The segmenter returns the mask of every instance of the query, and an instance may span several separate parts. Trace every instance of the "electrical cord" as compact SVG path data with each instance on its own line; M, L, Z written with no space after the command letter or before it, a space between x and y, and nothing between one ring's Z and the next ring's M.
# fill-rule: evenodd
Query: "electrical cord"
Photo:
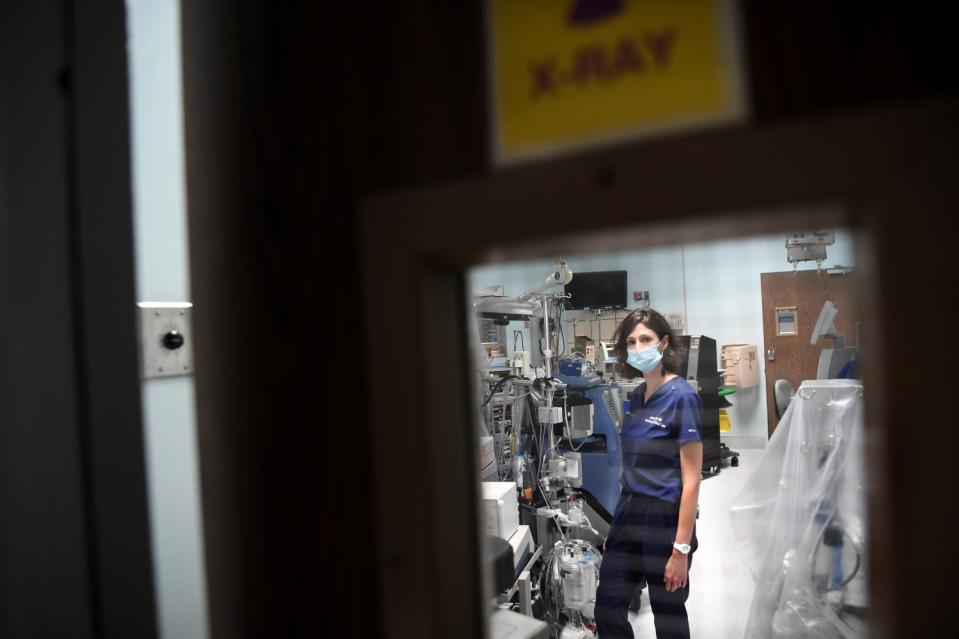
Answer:
M555 604L553 594L545 582L548 576L552 571L552 558L548 561L541 559L542 565L538 581L540 593L544 598L544 611L548 619L549 625L554 626L559 623L559 613L552 608Z
M549 501L547 494L543 487L545 471L546 459L550 451L554 450L558 445L558 441L557 444L547 450L541 457L540 465L537 474L537 487L539 490L545 506L549 509L553 520L556 525L560 536L564 543L566 542L566 537L555 511ZM548 437L549 433L547 429L552 428L552 424L546 423L542 423L540 431L540 438L545 441ZM546 394L547 405L552 407L553 399L553 394L550 388Z
M533 433L536 445L537 461L537 472L536 479L539 480L542 474L542 466L548 453L543 451L543 442L545 435L542 425L538 425L532 416L538 407L533 399L529 398L528 403L530 410L528 410L530 431Z
M825 593L832 591L842 590L854 579L861 567L861 555L859 547L854 538L844 529L840 528L842 535L849 539L855 554L856 563L849 575L840 585L829 588L821 592ZM814 558L818 554L820 547L822 547L826 532L831 524L831 521L825 525L813 553Z
M828 593L838 591L842 592L858 573L861 567L861 550L855 539L845 530L840 528L842 535L848 538L855 554L856 562L855 566L848 577L838 586L821 590L813 583L813 587L819 596L820 614L844 637L853 637L864 636L865 628L855 615L850 618L847 614L844 618L843 613L852 609L843 603L845 595L844 592L838 604L827 601ZM829 523L823 527L823 532L820 536L813 554L814 558L823 544Z
M531 428L535 434L537 450L537 465L535 478L538 490L543 493L541 484L544 474L544 467L546 462L546 458L551 448L544 449L543 443L547 438L546 424L539 424L538 430L530 414ZM535 402L529 400L532 408L536 408ZM551 401L551 394L547 393L547 402ZM544 496L544 501L548 506L548 501Z
M556 526L561 539L565 544L567 540L559 519L556 514L555 510L550 504L545 492L542 487L542 480L537 484L541 495L545 503L545 507L549 509L552 518Z
M520 349L525 351L525 341L523 333L521 330L514 330L514 338L513 347L514 353L516 350L516 343L517 337L519 338L522 348Z
M562 325L563 304L558 304L558 319L557 323L558 325L558 329L563 345L563 347L559 355L561 357L566 353L567 343L565 339L565 332Z
M556 327L551 316L545 318L540 318L541 327L540 332L544 334L545 332L545 322L549 322L553 332L556 332ZM543 348L543 341L546 337L541 337L538 344L539 354L546 356ZM546 345L551 349L551 344ZM552 334L551 336L551 342L552 340Z
M509 435L516 440L511 439L511 459L515 460L516 456L522 453L523 448L522 441L522 435L526 412L521 404L521 400L529 395L528 392L521 395L513 397L510 402L511 408L511 420L510 422ZM519 415L519 420L516 416Z
M586 443L586 439L584 437L578 448L573 444L573 440L567 417L564 411L564 422L566 433L569 443L570 449L574 452L579 452Z
M480 406L481 408L487 405L490 401L508 380L512 379L514 377L511 375L507 375L496 382L496 383L491 390L490 395L484 400Z

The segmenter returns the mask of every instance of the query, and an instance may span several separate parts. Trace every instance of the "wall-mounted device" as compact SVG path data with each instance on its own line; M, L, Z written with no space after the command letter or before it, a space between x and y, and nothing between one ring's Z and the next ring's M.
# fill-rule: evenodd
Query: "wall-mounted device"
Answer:
M815 261L820 265L827 258L826 246L834 244L834 233L829 230L813 230L793 233L786 235L785 246L787 250L787 261L795 266L800 262L807 261Z
M141 374L144 379L188 375L193 374L192 343L192 303L186 302L138 302L141 339Z

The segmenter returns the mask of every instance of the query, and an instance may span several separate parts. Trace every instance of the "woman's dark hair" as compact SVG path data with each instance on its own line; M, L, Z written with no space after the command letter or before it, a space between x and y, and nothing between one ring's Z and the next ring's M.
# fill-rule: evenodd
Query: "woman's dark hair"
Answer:
M627 347L626 340L638 324L642 324L653 331L661 341L668 336L668 348L664 351L662 360L664 371L678 374L685 360L685 352L668 322L660 313L652 309L645 308L633 311L621 322L614 336L615 344L614 351L617 358L616 372L623 377L630 379L643 374L627 363Z

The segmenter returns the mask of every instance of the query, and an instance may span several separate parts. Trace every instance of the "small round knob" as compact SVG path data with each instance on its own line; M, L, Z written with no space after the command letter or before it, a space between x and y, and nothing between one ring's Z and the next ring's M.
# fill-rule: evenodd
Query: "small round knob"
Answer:
M170 350L175 350L183 346L184 342L184 337L177 330L172 330L162 337L162 343L164 347Z

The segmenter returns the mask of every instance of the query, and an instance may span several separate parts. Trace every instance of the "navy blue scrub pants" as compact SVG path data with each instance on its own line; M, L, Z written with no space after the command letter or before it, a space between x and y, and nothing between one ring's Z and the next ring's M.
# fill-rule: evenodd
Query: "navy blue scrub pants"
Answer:
M679 504L638 495L623 494L619 500L607 540L600 571L600 581L596 597L595 615L600 639L634 638L633 632L628 620L628 607L639 584L646 579L658 639L677 637L689 638L689 627L685 604L689 591L689 583L683 588L670 593L665 590L664 575L666 563L672 552L678 521ZM691 545L694 553L699 544L694 530ZM692 551L689 556L689 566L692 562Z

